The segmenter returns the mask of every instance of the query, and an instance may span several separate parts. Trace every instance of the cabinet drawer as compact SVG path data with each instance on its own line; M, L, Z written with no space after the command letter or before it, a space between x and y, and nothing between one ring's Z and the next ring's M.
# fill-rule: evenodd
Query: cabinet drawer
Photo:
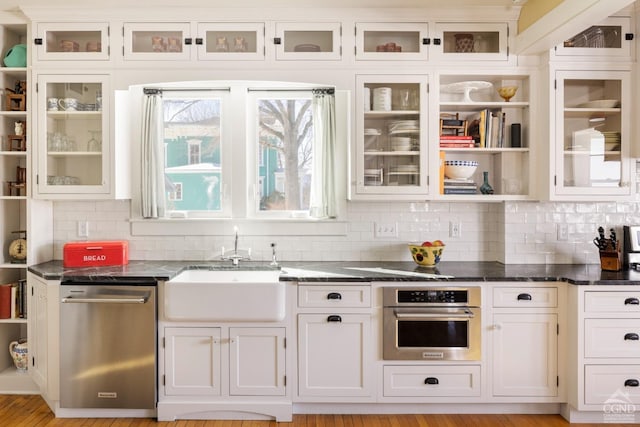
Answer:
M498 287L493 289L493 307L557 307L558 291L558 287L504 287L506 288Z
M391 397L416 397L427 396L431 397L442 396L480 396L480 366L474 365L466 365L448 366L434 365L432 366L384 366L384 396Z
M585 292L585 312L591 312L634 313L640 313L640 291L607 291L603 292L593 291L589 291Z
M627 403L640 404L640 386L635 384L640 384L640 365L585 365L585 404L602 404L616 402L621 398ZM621 393L628 394L628 398L622 398Z
M640 357L640 319L585 319L585 357Z
M338 285L334 286L322 285L298 285L298 306L308 308L328 308L332 307L343 308L366 308L371 306L371 288L367 285Z

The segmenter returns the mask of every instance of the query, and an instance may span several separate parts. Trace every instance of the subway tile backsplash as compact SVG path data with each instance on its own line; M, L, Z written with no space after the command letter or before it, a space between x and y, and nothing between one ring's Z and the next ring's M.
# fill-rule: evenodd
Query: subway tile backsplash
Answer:
M364 202L348 203L347 216L348 227L346 236L242 236L243 247L251 247L253 260L271 260L270 242L276 242L278 259L284 261L411 261L406 242L442 239L447 245L442 260L453 261L498 261L511 264L518 263L599 263L598 253L592 241L600 224L608 229L614 226L622 236L622 224L640 224L640 208L637 202L616 203L612 202L520 202L510 201L501 203L397 202L392 203ZM71 202L58 200L54 205L54 257L61 260L64 242L79 240L77 233L77 221L89 221L89 240L127 239L130 243L130 258L134 260L192 260L205 261L219 258L221 246L230 247L229 239L216 236L131 236L130 231L130 203L126 201ZM374 227L376 223L397 223L398 238L375 238ZM460 238L449 238L450 221L460 225ZM566 240L559 239L558 227L566 227Z

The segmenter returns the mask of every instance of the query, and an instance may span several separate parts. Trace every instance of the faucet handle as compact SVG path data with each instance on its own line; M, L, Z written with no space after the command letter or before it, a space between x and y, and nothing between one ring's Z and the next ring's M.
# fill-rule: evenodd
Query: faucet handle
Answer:
M278 263L276 257L276 243L272 242L270 245L272 249L272 260L270 264L270 265L274 266L278 266Z

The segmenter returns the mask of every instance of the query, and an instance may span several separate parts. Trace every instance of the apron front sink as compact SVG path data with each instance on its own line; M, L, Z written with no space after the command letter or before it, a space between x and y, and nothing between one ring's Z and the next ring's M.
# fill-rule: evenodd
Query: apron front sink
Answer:
M181 321L251 322L261 321L272 322L284 320L286 301L285 283L279 281L280 272L276 270L186 270L164 284L164 315L168 320Z

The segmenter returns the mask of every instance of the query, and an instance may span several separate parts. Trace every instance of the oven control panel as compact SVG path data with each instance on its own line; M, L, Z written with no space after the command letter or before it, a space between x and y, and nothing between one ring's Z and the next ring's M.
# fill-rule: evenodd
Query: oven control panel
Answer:
M397 303L468 303L469 301L467 290L456 290L452 289L440 290L432 289L418 290L412 289L414 290L397 290Z

